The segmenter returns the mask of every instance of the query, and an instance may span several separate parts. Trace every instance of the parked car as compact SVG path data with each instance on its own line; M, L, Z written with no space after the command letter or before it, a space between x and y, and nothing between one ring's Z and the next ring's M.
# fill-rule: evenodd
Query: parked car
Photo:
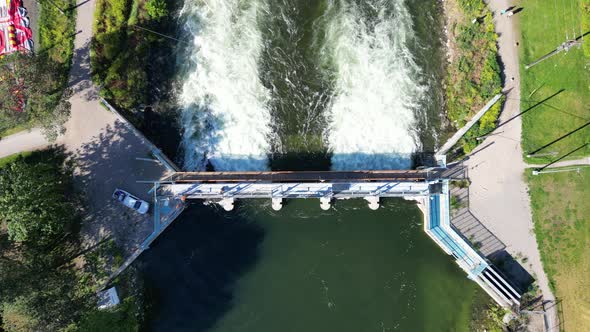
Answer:
M149 203L148 203L125 191L120 189L116 189L113 194L113 198L114 198L121 203L126 206L140 213L140 214L144 214L148 212L149 208Z

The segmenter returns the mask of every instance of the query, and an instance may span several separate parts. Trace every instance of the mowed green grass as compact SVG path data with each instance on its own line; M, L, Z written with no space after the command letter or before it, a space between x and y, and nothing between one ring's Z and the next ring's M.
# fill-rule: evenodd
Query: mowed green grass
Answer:
M584 56L582 49L577 47L567 52L563 52L548 59L525 71L524 65L530 63L551 51L566 40L566 32L570 40L574 34L581 36L579 0L524 0L517 5L525 9L516 15L519 20L522 37L520 43L521 75L521 109L524 110L563 89L563 92L528 112L522 116L523 124L522 142L525 155L583 125L590 122L590 58ZM584 129L539 152L555 152L560 156L571 151L589 141L590 133L590 125ZM572 159L590 154L590 146L583 149L572 155ZM531 162L543 162L552 160L556 157L544 157L527 160ZM585 37L586 42L590 42L590 34Z
M585 167L580 173L574 172L569 172L546 174L535 176L527 172L531 199L535 231L544 267L556 296L562 301L564 331L587 331L590 326L590 174L590 167Z

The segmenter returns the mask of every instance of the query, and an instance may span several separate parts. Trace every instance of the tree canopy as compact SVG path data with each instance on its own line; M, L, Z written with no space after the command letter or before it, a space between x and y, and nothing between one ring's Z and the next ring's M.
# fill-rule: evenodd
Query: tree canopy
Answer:
M148 0L146 4L146 10L149 16L153 19L157 21L168 15L168 11L166 1L164 0Z
M59 65L43 56L36 56L20 53L15 53L0 59L0 131L28 122L42 126L50 139L55 139L62 130L62 126L70 115L70 106L66 99L70 96L63 93L61 74Z
M23 242L35 246L43 246L51 243L63 235L66 230L72 225L77 216L71 212L76 210L70 201L66 200L70 190L70 178L65 169L53 160L43 160L33 163L28 162L24 159L20 159L0 169L0 221L6 225L10 239L16 242Z

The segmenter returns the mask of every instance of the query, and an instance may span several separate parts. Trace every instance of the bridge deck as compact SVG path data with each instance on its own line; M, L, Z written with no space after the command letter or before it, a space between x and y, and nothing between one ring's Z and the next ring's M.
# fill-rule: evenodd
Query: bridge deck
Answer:
M199 182L211 183L246 182L287 183L318 182L373 182L377 181L384 182L420 182L439 177L442 169L431 169L427 170L390 170L368 171L281 171L255 172L177 172L161 180L160 182L192 183Z
M247 182L243 183L177 183L165 186L167 190L178 196L182 195L192 199L235 198L316 198L324 197L341 198L350 198L371 196L384 197L395 197L411 195L424 195L429 193L429 184L425 182L359 182L345 183L341 182L335 183L330 182L322 183L257 183Z

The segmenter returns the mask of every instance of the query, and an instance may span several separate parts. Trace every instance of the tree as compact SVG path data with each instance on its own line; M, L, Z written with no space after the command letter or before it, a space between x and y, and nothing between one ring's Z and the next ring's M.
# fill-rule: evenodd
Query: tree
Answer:
M32 247L41 247L49 245L64 235L76 219L76 214L71 212L76 211L72 203L66 200L70 191L70 175L68 170L54 160L39 160L35 162L30 162L22 158L0 169L0 222L6 224L10 240L22 243Z
M167 6L165 0L148 0L146 4L146 9L149 16L156 21L160 21L160 19L168 15L168 11Z
M0 230L0 314L4 325L0 330L15 331L59 331L79 318L81 308L88 308L93 298L89 295L93 293L72 267L71 257L80 250L74 225L78 214L71 190L71 169L62 148L55 148L36 152L27 157L17 159L0 168L0 221L1 225Z
M53 139L57 138L56 132L60 133L63 129L63 124L69 116L70 106L66 100L69 95L63 93L59 65L43 56L34 56L17 52L0 59L0 121L0 130L7 129L30 121L35 125L39 125L43 127L48 138Z
M34 331L39 330L40 325L40 321L35 315L28 302L24 297L20 297L11 302L6 302L0 305L0 317L2 317L2 322L1 329L8 332Z

